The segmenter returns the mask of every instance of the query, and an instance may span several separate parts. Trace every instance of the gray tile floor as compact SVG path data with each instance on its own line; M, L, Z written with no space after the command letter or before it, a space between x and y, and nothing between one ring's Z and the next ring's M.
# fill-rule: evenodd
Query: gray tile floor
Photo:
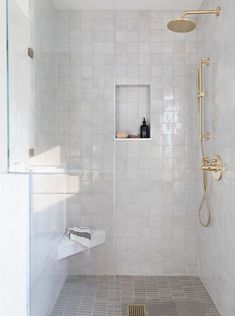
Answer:
M115 277L107 276L70 276L67 280L60 294L51 316L127 316L127 308L128 304L146 304L147 316L220 316L214 304L207 291L198 277L192 276L179 276L175 277L159 276L119 276Z

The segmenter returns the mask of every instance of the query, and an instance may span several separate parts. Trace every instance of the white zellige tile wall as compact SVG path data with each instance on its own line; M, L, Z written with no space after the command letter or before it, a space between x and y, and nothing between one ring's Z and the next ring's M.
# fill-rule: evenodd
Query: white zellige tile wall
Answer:
M210 57L214 63L205 69L206 99L205 97L206 127L213 136L213 142L211 139L207 144L207 151L209 155L218 154L222 157L225 167L225 171L224 176L221 182L211 184L210 191L210 201L213 211L213 221L211 226L207 229L200 228L200 275L223 316L230 316L235 315L235 212L234 208L235 200L234 194L235 174L235 131L234 127L235 107L235 41L234 37L235 23L235 2L231 0L205 1L204 8L221 6L222 10L221 16L217 18L211 17L201 18L198 28L198 47L199 57Z
M175 16L177 12L162 12L152 11L134 12L117 12L115 49L116 57L116 84L142 84L151 86L151 141L140 141L116 142L116 248L117 274L193 274L197 272L196 213L196 198L195 194L196 175L195 160L196 152L194 132L195 122L194 79L195 65L196 35L192 33L187 37L169 32L166 27L167 21Z
M68 224L86 225L107 230L106 244L93 250L90 256L77 255L69 259L69 273L74 274L104 274L116 272L120 274L193 274L197 272L197 158L195 132L196 124L195 82L196 46L196 32L186 36L170 33L166 28L166 21L177 15L177 12L123 11L116 12L106 11L59 11L57 15L59 41L58 46L58 92L57 96L59 137L62 147L63 163L70 169L79 169L80 181L80 192L68 201ZM117 85L151 85L151 124L152 140L144 141L116 141L114 156L115 107L114 84L113 77ZM113 234L115 238L115 252L113 252ZM113 212L115 195L115 218ZM115 193L113 185L115 179Z
M34 156L30 161L30 166L39 165L51 166L61 165L59 145L57 137L57 113L55 99L56 99L57 75L57 60L56 56L57 48L56 17L53 6L50 1L46 0L40 1L33 1L33 33L33 39L34 57L33 61L34 65L33 96L31 113L31 124L32 124L30 133L32 145L34 148Z
M57 28L59 36L58 49L58 91L56 100L58 109L58 130L62 151L62 160L68 170L77 170L80 181L80 192L68 200L68 225L87 225L92 228L106 230L106 244L98 247L92 251L90 256L78 255L69 259L70 273L81 274L114 274L113 261L113 221L114 199L114 143L113 139L114 129L114 93L113 85L114 81L113 34L113 12L72 11L57 12Z

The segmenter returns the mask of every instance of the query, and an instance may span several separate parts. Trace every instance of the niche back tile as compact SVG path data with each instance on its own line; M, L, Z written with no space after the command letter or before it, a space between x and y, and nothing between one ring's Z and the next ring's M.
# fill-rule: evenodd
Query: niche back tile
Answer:
M127 131L129 135L136 136L140 136L140 127L142 124L143 118L146 117L147 125L150 126L151 120L151 85L117 85L116 88L116 132Z

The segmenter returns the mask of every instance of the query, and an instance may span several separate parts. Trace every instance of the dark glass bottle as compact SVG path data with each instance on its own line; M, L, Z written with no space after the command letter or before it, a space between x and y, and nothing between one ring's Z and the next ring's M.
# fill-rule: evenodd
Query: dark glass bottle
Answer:
M149 133L150 135L149 131L149 127L146 122L146 120L147 119L143 118L143 123L140 128L140 138L149 138Z

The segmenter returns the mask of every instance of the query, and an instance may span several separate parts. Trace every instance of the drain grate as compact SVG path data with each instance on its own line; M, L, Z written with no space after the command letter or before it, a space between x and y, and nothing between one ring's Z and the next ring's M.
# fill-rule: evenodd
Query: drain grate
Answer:
M145 307L145 305L138 305L130 304L132 305L128 305L128 316L146 316Z

